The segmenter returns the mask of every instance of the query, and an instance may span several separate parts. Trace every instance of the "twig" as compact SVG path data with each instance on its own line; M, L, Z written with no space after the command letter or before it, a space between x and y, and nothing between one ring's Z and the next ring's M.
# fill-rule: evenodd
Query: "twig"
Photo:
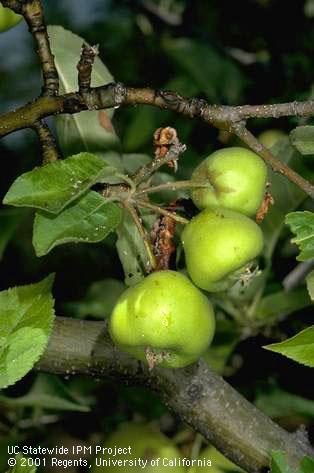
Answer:
M33 126L35 122L47 116L63 113L77 113L85 109L96 110L129 105L142 104L155 106L164 109L171 110L191 118L198 117L221 130L231 131L238 134L245 141L250 135L245 135L241 121L250 118L258 117L263 118L289 116L309 116L314 115L314 100L271 105L246 105L237 107L210 105L205 100L195 99L187 99L174 92L168 91L158 91L146 88L129 88L120 83L113 83L93 88L83 97L78 93L70 93L56 97L41 97L13 111L0 115L0 137L21 129ZM249 138L250 146L270 164L275 171L280 172L297 185L306 193L313 198L314 194L314 186L276 158L254 138Z
M90 89L91 81L92 68L94 63L95 58L98 54L98 45L92 46L88 46L85 44L82 45L81 56L78 65L77 64L78 75L79 93L84 96L84 94L88 93Z
M308 195L314 198L314 186L293 170L283 162L274 157L272 153L258 141L252 133L247 129L243 123L238 123L231 126L231 130L245 143L260 156L264 159L264 161L270 165L274 171L279 173L287 177L290 181L294 183L300 188L305 191Z
M49 344L37 367L41 370L59 374L81 374L100 377L111 377L129 382L143 384L158 392L165 404L178 416L225 454L229 458L249 473L263 473L269 469L269 450L280 450L286 452L291 466L295 466L304 455L314 456L314 452L305 436L288 433L257 409L218 375L211 371L207 365L202 361L184 369L164 369L156 367L150 373L148 367L118 350L111 342L104 322L96 322L57 317Z
M202 188L208 188L209 184L208 183L192 181L193 180L181 180L183 181L178 181L165 183L153 186L147 187L137 190L133 197L141 196L150 193L156 193L165 190L176 191L181 189Z
M47 124L43 120L39 122L35 122L33 128L36 132L38 136L41 146L43 161L43 165L47 164L54 161L58 160L59 156L57 147L56 142Z
M137 199L133 201L140 207L145 208L152 210L155 213L163 215L171 218L177 222L185 225L189 223L189 220L176 214L177 213L166 210L159 206L152 204L149 202L144 200L138 199Z
M122 204L129 213L133 220L137 228L142 239L147 252L148 258L150 263L150 267L145 267L145 272L149 273L156 268L156 261L152 248L151 242L149 236L141 222L141 221L136 211L133 206L126 201L123 201Z
M26 1L20 0L2 0L3 6L9 7L15 12L23 15L28 25L30 33L32 34L37 44L37 51L40 59L43 79L42 95L54 96L58 94L59 88L59 79L56 67L55 66L54 57L51 51L50 44L44 19L44 14L41 0L30 0Z
M312 260L305 261L300 263L288 273L285 277L282 282L285 291L290 291L294 289L300 285L305 279L307 275L314 267L314 259L310 259Z
M154 159L146 165L141 167L133 177L132 175L132 181L137 185L146 180L163 165L169 163L176 163L180 155L186 150L186 146L180 143L175 129L170 127L160 128L154 133L154 145L156 149Z

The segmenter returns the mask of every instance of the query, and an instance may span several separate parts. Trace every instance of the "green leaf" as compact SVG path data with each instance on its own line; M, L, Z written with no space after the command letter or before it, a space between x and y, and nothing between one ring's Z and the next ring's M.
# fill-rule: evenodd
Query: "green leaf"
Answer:
M11 398L6 396L0 396L0 405L7 407L29 407L46 409L51 410L86 412L90 411L89 406L83 403L80 399L76 398L62 381L61 379L56 376L48 374L41 373L37 376L36 380L28 393L24 396Z
M314 154L314 126L300 126L292 130L290 134L290 139L292 143L302 155L309 155Z
M145 276L145 268L149 267L150 263L148 258L146 249L143 243L143 240L134 224L132 219L127 211L124 211L123 220L117 230L118 238L116 244L117 249L125 274L125 284L129 286L137 284Z
M51 330L54 317L54 302L51 292L54 276L53 274L38 283L25 286L16 287L0 292L0 325L1 329L0 336L0 388L4 388L14 383L25 375L33 366L42 354L47 344Z
M74 242L95 243L101 241L120 224L122 212L119 206L112 202L109 202L103 197L95 191L90 191L71 204L58 215L53 215L42 212L38 212L35 217L33 232L33 244L37 256L42 256L48 253L53 247L66 243Z
M130 175L134 174L139 168L149 163L152 159L151 157L145 154L135 153L130 153L128 154L123 154L122 159L123 165L126 173Z
M25 215L21 210L17 209L2 209L0 213L0 261L2 258L7 245L10 241L19 223L21 218Z
M313 473L314 471L314 461L312 458L308 457L304 457L301 462L301 472L299 473Z
M313 459L306 456L301 461L298 469L296 470L288 465L287 454L283 452L279 451L272 451L271 465L271 469L270 473L313 473L314 469L314 463Z
M314 258L314 213L307 211L300 211L298 212L289 213L286 217L286 224L289 225L292 231L296 236L291 241L299 246L301 251L296 260L305 261Z
M286 459L286 454L280 451L272 451L271 454L272 455L271 460L271 468L270 472L273 473L299 473L295 470L292 470L289 466Z
M71 302L64 304L65 311L78 318L83 318L87 316L91 316L96 318L103 319L109 316L118 298L125 290L125 285L120 281L112 278L108 278L93 283L88 290L83 300Z
M34 466L28 466L27 461L27 457L25 457L21 454L19 454L15 456L16 461L16 465L8 469L6 473L36 473L38 467ZM31 465L32 461L30 458L30 463Z
M314 368L314 325L300 332L291 338L279 343L269 344L271 345L264 346L265 349L279 353L300 363Z
M113 109L108 110L92 111L84 111L77 114L63 114L56 117L55 120L59 144L65 156L81 152L82 150L91 152L108 150L119 146L119 140L112 125L111 120L113 113ZM76 67L80 57L81 48L83 43L88 44L84 39L60 26L48 26L48 32L52 51L55 56L55 62L60 80L60 93L74 92L78 90L77 71ZM99 57L96 57L93 66L91 80L91 85L94 87L101 86L113 82L113 78L111 74Z
M269 390L260 392L257 395L255 402L256 407L270 417L274 418L285 417L290 417L294 415L298 415L306 418L313 419L314 417L314 401L302 397L285 391L277 387L272 386Z
M66 206L81 195L93 185L100 180L106 171L105 169L107 165L102 158L89 153L80 153L64 160L60 160L35 169L20 176L15 180L4 198L3 203L20 207L33 207L54 213L58 213Z
M264 234L265 246L264 254L268 262L271 262L273 252L284 225L286 214L296 209L306 197L305 193L283 176L270 170L268 179L271 183L270 190L276 203L271 207L261 226ZM301 174L307 179L312 180L314 176L314 172L309 170L302 161L302 157L290 143L288 138L283 138L272 149L272 153L282 161Z
M306 278L307 289L309 294L312 301L314 301L314 270L310 272Z
M204 42L195 40L188 38L180 38L178 39L166 38L163 43L163 47L172 60L180 66L185 72L190 77L191 81L195 82L211 102L226 102L232 104L241 101L243 90L246 84L246 80L238 66L234 61L219 53L216 49Z
M226 375L226 366L229 359L237 344L240 340L240 333L237 326L233 321L225 319L217 318L216 328L214 340L203 356L204 359L209 366L217 373L222 375Z
M273 320L282 318L307 306L311 305L311 301L306 290L307 289L300 288L289 292L281 291L263 297L259 302L255 312L255 318L263 320L267 319L273 321Z

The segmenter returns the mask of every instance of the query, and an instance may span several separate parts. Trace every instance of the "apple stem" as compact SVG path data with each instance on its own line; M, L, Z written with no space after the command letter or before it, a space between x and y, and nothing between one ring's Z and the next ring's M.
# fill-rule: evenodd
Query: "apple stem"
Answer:
M158 205L152 204L149 202L144 200L138 199L136 199L136 203L138 207L146 208L151 210L155 213L163 215L171 218L177 222L184 225L189 223L189 220L176 214L176 213L166 210Z
M169 182L153 186L140 189L134 194L135 197L144 195L150 193L156 193L165 190L176 191L181 189L202 188L207 188L211 186L207 183L203 182L199 182L192 180L183 180L181 181Z

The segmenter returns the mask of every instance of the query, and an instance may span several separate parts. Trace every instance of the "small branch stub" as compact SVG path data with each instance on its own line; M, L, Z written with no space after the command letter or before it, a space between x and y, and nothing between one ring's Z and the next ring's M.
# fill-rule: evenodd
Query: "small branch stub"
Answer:
M44 120L39 122L35 122L33 128L37 134L40 142L43 161L43 165L53 162L59 159L59 154L56 142L48 126Z
M81 54L79 62L77 66L78 73L78 77L79 93L83 95L90 91L91 81L92 68L94 63L95 58L99 52L98 45L93 46L89 46L83 43L82 47Z

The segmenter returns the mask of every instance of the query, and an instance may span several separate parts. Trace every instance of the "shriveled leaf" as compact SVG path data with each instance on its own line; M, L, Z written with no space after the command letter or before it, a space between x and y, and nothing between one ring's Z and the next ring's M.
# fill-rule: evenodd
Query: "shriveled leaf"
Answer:
M297 212L289 213L286 217L286 224L290 226L291 230L296 236L291 241L299 246L300 250L300 254L297 256L297 260L301 261L305 261L314 258L314 213L307 211L301 211Z
M35 217L33 232L33 244L37 256L42 256L48 253L54 247L65 243L76 242L95 243L102 240L120 224L122 212L119 206L112 202L108 202L98 193L91 190L70 205L59 214L55 215L42 212L38 212Z
M80 152L82 150L91 152L108 150L119 146L119 140L113 128L111 120L113 113L113 109L108 110L90 111L84 111L77 114L63 114L55 118L58 140L61 148L65 156ZM74 92L78 90L77 70L76 67L80 57L81 48L83 43L88 44L84 39L60 26L48 26L48 32L52 51L55 56L55 63L59 74L60 82L60 93ZM92 71L91 84L94 87L101 86L113 82L113 78L111 74L99 57L96 56Z
M63 160L59 160L41 167L38 167L18 177L11 186L2 203L20 207L35 207L53 213L57 213L81 195L93 185L101 179L107 166L103 159L95 155L88 153L80 153Z
M300 363L314 368L314 325L300 332L291 338L279 343L271 344L263 347L266 349L275 352L279 353Z
M2 209L0 213L0 261L2 258L7 245L10 241L19 223L21 218L25 214L21 210L17 209Z
M61 379L56 376L44 373L40 373L30 390L26 395L19 397L14 397L0 396L0 405L7 407L26 407L39 408L51 410L86 412L90 410L89 406L85 404L79 399L75 397Z
M87 316L92 316L100 319L104 319L110 315L115 304L118 298L125 289L125 285L120 281L112 278L108 278L93 283L88 290L84 298L80 301L68 302L64 306L65 311L78 318L83 318Z
M300 288L289 292L281 291L265 296L260 300L255 312L255 318L263 320L267 319L272 321L279 319L310 305L311 305L311 301L306 290L307 289Z
M145 246L144 245L143 240L133 222L128 212L124 211L123 220L121 224L117 229L118 237L116 244L117 249L125 274L125 282L129 287L136 284L145 276L145 268L149 267L150 264Z
M314 300L314 270L310 272L306 278L307 289L310 297L313 302Z
M37 467L35 466L28 466L27 459L28 458L19 453L15 458L16 460L16 464L10 468L8 469L6 473L36 473L37 469ZM31 465L32 462L30 460L30 465Z
M273 418L284 417L290 417L294 415L304 416L305 418L314 419L314 401L285 391L277 387L272 387L266 391L259 392L255 400L255 405L263 412L267 415Z
M302 155L309 155L314 154L314 126L300 126L292 130L290 134L290 139L292 143Z
M51 275L38 283L25 286L16 287L0 292L0 325L1 329L0 336L0 389L12 384L23 377L33 366L42 354L48 342L54 317L54 302L51 292L54 276Z

